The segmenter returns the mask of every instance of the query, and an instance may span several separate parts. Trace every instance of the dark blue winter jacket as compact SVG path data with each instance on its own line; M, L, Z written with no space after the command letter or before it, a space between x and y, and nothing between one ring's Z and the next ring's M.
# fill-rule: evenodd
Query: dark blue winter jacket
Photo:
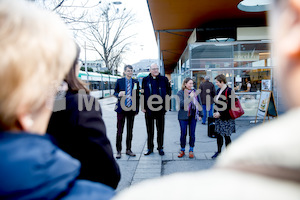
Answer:
M114 194L113 189L105 185L89 181L76 179L80 170L80 165L79 161L73 158L55 146L47 136L42 136L26 133L20 133L0 132L0 199L90 199L88 200L95 199L111 199Z

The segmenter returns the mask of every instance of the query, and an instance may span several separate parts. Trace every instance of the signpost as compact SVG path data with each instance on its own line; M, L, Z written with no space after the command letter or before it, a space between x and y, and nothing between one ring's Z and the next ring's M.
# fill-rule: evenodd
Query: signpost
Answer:
M261 95L260 98L257 112L255 122L256 123L258 117L264 118L263 119L263 123L265 120L266 116L268 116L268 120L269 120L269 116L275 117L279 116L278 115L275 103L274 97L272 91L261 91Z

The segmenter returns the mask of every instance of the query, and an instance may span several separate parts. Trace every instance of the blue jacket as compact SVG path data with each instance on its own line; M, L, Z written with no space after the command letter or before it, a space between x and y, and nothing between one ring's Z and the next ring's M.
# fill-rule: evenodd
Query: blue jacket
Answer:
M36 135L28 133L20 133L0 132L0 199L90 199L111 199L114 194L113 189L105 185L84 180L77 180L76 177L78 176L80 169L80 163L58 148L52 143L48 137Z
M122 98L118 96L121 90L126 92L126 90L125 77L122 78L118 79L116 84L114 92L114 96L118 98L118 101L115 108L115 111L118 113L124 112L120 104ZM135 97L136 97L136 104L135 111L137 115L139 111L139 82L137 80L133 79L132 80L132 96ZM136 84L136 89L134 89L134 85Z

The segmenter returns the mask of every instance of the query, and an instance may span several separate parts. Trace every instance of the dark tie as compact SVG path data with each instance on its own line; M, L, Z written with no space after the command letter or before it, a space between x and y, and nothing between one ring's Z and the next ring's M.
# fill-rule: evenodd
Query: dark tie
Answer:
M132 105L131 94L130 80L127 80L127 88L126 97L127 95L126 99L127 101L126 106L129 107Z

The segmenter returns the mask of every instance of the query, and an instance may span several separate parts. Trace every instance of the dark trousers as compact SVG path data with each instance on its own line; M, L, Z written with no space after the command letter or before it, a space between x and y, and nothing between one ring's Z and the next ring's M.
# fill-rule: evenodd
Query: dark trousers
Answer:
M223 140L223 136L219 134L217 134L217 140L218 152L220 153L222 149L223 143L224 143ZM225 143L226 147L231 143L231 139L230 136L224 136L225 140Z
M157 137L158 148L156 149L163 149L164 132L165 116L162 112L161 114L153 115L151 115L145 114L145 118L147 130L147 136L148 134L147 142L148 148L149 150L153 150L154 146L153 139L154 141L154 120L156 121Z
M185 148L186 144L187 128L189 125L189 145L190 147L194 147L195 141L195 136L196 122L197 122L195 118L193 117L192 117L187 120L179 120L181 132L180 141L181 148Z
M122 137L124 128L125 120L126 118L127 124L127 129L126 146L126 150L131 150L132 134L133 127L135 115L135 112L129 111L124 111L126 112L118 113L117 114L117 131L116 144L116 148L118 152L122 150Z

